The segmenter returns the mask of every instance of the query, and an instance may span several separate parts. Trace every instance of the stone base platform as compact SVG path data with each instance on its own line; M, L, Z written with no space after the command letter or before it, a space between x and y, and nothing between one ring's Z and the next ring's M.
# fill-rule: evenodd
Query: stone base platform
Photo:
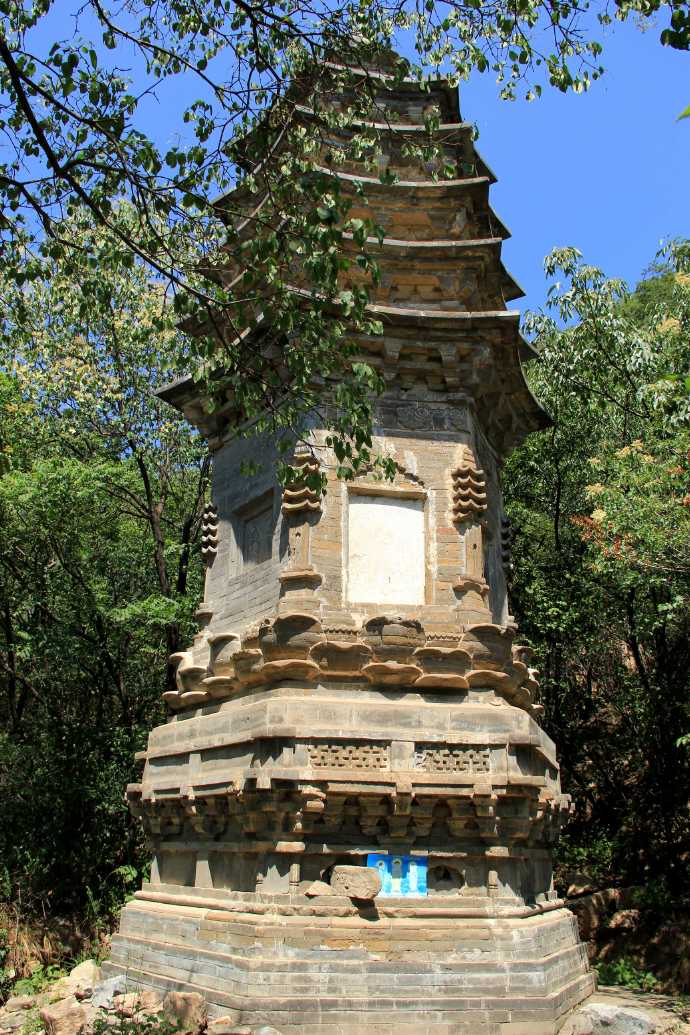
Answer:
M133 985L201 992L207 998L210 1016L229 1015L241 1025L272 1025L284 1035L393 1035L556 1035L571 1010L591 993L595 986L572 914L559 903L500 916L459 908L457 900L438 898L424 906L394 899L358 908L347 897L310 900L302 896L230 894L201 898L199 890L148 884L123 911L119 935L114 936L109 974L126 973Z

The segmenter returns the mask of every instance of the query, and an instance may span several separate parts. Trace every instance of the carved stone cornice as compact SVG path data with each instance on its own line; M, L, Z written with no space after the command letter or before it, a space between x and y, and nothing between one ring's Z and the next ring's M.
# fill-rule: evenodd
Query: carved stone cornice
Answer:
M472 750L477 770L469 781L448 785L457 772L443 761L446 783L436 787L416 785L413 779L406 786L362 784L359 790L352 783L319 780L315 770L311 782L296 781L287 787L283 778L280 788L249 781L240 789L231 784L225 791L182 793L161 798L144 795L140 784L130 784L126 792L131 813L142 822L146 834L152 838L181 836L187 830L195 836L212 840L230 830L243 837L250 835L274 841L317 834L329 837L348 831L366 840L384 845L390 841L403 840L409 844L435 836L444 843L470 838L490 844L551 844L572 811L571 797L528 785L493 783L482 750ZM438 761L433 748L420 751L425 763ZM372 749L371 760L375 773L378 756ZM516 798L527 804L516 811Z
M208 667L195 661L193 652L180 652L172 657L178 662L177 677L178 690L164 695L169 706L175 710L200 706L225 699L246 688L266 686L283 679L301 680L308 684L333 680L365 683L375 687L396 686L427 692L487 687L537 718L543 711L536 701L537 684L534 672L523 660L529 653L528 648L511 645L516 630L511 625L499 626L489 622L473 624L452 634L426 633L420 621L388 614L375 617L348 631L349 640L325 631L318 617L308 612L292 612L263 623L243 636L230 632L209 636L210 660Z

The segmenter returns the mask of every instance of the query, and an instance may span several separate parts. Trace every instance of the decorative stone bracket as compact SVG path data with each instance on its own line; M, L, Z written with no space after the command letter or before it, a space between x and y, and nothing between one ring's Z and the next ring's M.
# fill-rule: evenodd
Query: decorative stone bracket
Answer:
M179 836L187 827L198 836L214 839L231 828L245 837L249 833L269 842L319 832L333 836L347 827L379 845L402 840L412 844L417 837L428 838L435 827L443 839L476 836L492 845L498 837L511 845L553 842L572 811L571 797L535 787L491 783L489 776L478 776L474 784L418 789L411 786L401 792L394 787L372 787L356 792L350 782L341 788L332 778L322 784L295 783L290 787L261 786L249 781L229 784L225 790L187 792L161 798L144 795L141 784L129 784L126 797L132 814L142 821L147 836L154 838Z
M203 561L207 565L211 565L217 553L219 537L219 520L217 508L213 503L208 503L204 509L202 517L201 538L201 553Z
M463 462L452 472L453 490L453 521L457 524L461 524L479 521L487 509L486 481L484 471L478 468L473 453L469 447L465 445Z
M293 465L302 473L295 481L283 487L282 510L286 516L300 515L304 516L309 513L317 513L321 511L322 505L321 495L307 484L307 478L319 474L320 466L318 461L310 452L298 454L294 458Z

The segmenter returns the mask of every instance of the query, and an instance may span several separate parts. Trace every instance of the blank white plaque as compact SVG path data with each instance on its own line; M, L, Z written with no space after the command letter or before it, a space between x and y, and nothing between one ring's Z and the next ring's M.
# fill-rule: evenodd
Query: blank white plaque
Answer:
M392 604L423 604L425 600L425 559L424 500L368 495L351 494L349 498L348 517L348 599L352 602Z

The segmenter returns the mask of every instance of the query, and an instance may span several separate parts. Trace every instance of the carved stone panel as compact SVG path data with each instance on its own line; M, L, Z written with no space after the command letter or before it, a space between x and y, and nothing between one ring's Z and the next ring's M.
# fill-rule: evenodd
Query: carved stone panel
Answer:
M270 559L272 552L273 524L273 501L270 499L261 506L243 515L241 542L241 548L243 568L252 567Z
M461 772L471 774L490 773L490 751L488 747L481 747L441 746L430 744L417 744L415 754L415 764L416 768L434 772Z
M313 767L342 768L351 769L388 769L390 764L389 755L389 745L382 743L348 744L336 743L308 744L308 752L310 763Z
M424 501L420 499L399 498L371 495L351 495L348 507L348 599L353 602L376 602L380 604L423 604L425 600L425 546Z

